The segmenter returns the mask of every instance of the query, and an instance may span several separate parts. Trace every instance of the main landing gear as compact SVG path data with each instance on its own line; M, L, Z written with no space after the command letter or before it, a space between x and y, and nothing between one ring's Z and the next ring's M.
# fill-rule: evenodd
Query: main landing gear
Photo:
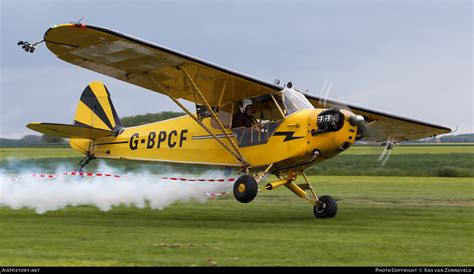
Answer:
M236 180L234 184L233 191L234 196L239 202L243 203L247 203L251 201L256 197L258 190L258 186L256 181L253 176L248 175L245 175L241 176Z
M298 197L306 199L309 203L313 205L313 212L316 218L330 218L335 216L337 212L337 204L335 199L329 195L317 196L312 186L303 171L301 173L306 183L297 185L294 182L297 176L297 171L289 171L287 177L276 176L280 179L279 180L266 184L263 188L259 189L258 188L257 180L251 175L242 175L234 182L233 193L235 198L240 202L247 203L253 200L259 191L266 190L271 190L279 187L284 186L297 195ZM312 198L308 197L307 189L312 193ZM263 177L262 175L259 180Z

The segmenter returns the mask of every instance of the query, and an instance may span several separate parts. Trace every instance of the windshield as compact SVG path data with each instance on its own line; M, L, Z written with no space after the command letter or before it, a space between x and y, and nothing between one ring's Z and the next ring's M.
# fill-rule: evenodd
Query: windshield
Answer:
M305 109L314 109L314 107L307 99L303 94L293 89L290 89L286 88L282 91L283 97L283 102L286 116L287 116L297 111Z

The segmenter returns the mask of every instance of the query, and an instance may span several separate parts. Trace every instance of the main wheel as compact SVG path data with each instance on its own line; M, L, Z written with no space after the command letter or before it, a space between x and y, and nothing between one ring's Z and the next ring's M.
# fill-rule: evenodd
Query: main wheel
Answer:
M258 186L256 181L252 176L248 175L243 175L238 178L234 184L233 191L234 196L239 202L243 203L247 203L251 201L256 197L258 190Z
M337 205L336 200L332 197L328 195L324 195L324 196L319 197L320 205L318 206L314 206L314 214L316 218L330 218L335 216L337 212Z

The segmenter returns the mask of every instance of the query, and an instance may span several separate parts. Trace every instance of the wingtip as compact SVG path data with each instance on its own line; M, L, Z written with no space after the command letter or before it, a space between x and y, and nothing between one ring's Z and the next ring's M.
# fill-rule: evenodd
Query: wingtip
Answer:
M31 122L27 124L26 127L31 129L32 126L37 125L42 123L40 122Z
M457 126L456 129L454 131L450 128L441 126L440 127L444 132L441 134L445 134L452 133L456 131L457 131Z

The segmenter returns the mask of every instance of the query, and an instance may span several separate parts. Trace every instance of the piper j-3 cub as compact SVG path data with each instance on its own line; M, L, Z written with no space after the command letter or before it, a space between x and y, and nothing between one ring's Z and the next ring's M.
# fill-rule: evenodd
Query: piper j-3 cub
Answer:
M252 201L260 190L271 190L283 186L312 204L316 218L328 218L336 216L337 208L335 199L328 195L318 196L305 175L305 169L333 157L349 148L356 140L386 142L388 147L398 142L422 138L452 132L448 128L320 98L302 93L288 85L284 87L262 81L182 53L105 28L77 23L52 26L45 32L43 41L58 58L70 63L138 86L167 96L187 114L181 117L134 127L123 127L113 106L110 94L105 85L97 81L90 83L82 93L72 125L49 123L30 123L26 127L42 133L70 139L70 146L85 155L80 168L95 158L136 160L232 167L240 170L242 175L235 180L232 193L239 202L246 203ZM249 127L236 125L234 117L240 110L245 99L252 100L255 121ZM18 42L31 53L38 43ZM259 186L269 174L274 174L277 180ZM194 112L182 104L182 100L193 102L196 108ZM304 178L306 184L295 184L298 173Z

